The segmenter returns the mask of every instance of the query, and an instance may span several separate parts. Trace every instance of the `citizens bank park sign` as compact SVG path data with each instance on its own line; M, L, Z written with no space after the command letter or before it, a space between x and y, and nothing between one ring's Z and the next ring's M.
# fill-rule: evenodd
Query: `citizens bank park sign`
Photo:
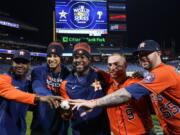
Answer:
M80 42L81 38L71 37L66 36L62 36L61 39L62 42L65 43L75 43ZM106 39L102 37L89 37L87 38L86 38L89 43L105 43L106 41Z

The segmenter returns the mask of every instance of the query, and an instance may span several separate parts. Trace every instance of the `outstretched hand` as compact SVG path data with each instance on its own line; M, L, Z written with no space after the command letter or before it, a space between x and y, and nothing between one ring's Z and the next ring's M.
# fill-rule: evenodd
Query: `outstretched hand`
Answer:
M96 106L96 102L95 101L87 100L78 99L74 100L72 99L67 100L69 101L70 105L74 106L72 108L72 110L76 110L74 109L79 110L81 108L85 109L85 110L82 114L81 112L81 117L85 116L87 114L93 110L93 108L97 107Z
M58 108L60 106L60 102L64 99L62 97L58 96L37 96L37 97L36 101L45 102L43 103L48 103L49 104L51 108Z

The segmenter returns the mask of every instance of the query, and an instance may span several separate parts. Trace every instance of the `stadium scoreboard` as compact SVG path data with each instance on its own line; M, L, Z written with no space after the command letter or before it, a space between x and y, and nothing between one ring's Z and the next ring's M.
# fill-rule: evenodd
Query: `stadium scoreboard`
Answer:
M107 0L56 0L55 8L56 16L56 33L67 34L87 34L90 36L100 36L103 34L108 34L107 7Z

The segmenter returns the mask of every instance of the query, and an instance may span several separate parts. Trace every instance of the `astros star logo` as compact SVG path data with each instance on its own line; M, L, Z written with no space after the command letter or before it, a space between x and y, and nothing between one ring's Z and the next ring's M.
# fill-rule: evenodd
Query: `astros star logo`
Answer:
M102 90L101 84L100 81L95 80L95 82L90 85L93 86L95 88L95 92L98 90Z
M139 48L144 48L145 47L145 43L141 43L139 46Z
M78 51L79 54L83 54L83 51L81 50Z
M56 52L56 49L52 48L51 51L51 52L55 53L53 52Z
M58 14L60 14L60 18L66 18L66 16L68 13L63 10Z
M154 73L150 73L146 75L143 80L148 83L152 82L155 78L155 77Z
M26 53L23 51L21 51L20 50L19 55L23 55L22 56Z

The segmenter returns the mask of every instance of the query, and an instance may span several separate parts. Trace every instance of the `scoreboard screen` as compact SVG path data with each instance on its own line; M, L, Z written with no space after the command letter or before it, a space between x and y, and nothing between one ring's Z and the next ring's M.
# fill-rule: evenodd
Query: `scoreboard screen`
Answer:
M56 33L73 34L88 34L91 36L99 36L103 34L107 34L108 29L107 26L107 0L56 0L55 13L56 11Z

